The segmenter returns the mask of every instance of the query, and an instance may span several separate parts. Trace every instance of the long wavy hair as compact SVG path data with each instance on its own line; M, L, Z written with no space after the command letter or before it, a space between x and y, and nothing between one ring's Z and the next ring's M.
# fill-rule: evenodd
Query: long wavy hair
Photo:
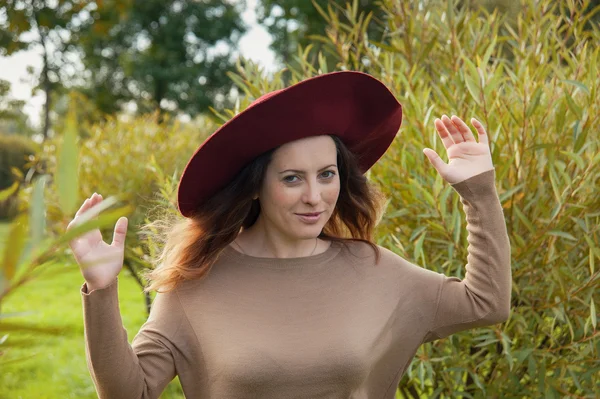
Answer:
M258 193L273 154L277 147L260 155L251 162L226 186L199 207L192 216L185 218L179 215L169 220L165 218L143 226L142 230L159 232L158 241L162 243L162 249L152 261L156 268L146 272L145 277L149 282L145 289L146 293L153 290L168 291L176 287L181 281L202 278L207 274L224 248L234 241L240 231L253 225L260 214L260 199L252 199ZM377 263L380 255L379 250L374 242L374 230L383 212L385 197L382 192L361 173L354 155L336 135L330 135L336 144L338 169L340 180L340 192L334 211L318 237L324 240L339 242L346 246L349 241L360 241L369 244L375 252Z

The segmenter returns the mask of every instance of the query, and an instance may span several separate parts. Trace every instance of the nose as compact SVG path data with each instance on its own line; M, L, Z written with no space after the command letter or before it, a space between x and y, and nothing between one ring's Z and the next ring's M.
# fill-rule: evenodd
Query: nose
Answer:
M309 204L315 206L320 202L321 198L321 189L319 184L315 181L309 180L307 184L305 184L305 188L302 199L304 203Z

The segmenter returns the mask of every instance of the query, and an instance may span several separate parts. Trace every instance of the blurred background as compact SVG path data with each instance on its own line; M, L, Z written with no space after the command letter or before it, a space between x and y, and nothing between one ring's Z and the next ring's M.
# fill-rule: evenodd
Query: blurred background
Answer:
M143 293L143 270L155 267L153 260L161 248L158 231L149 222L176 216L175 197L177 182L186 161L205 138L260 95L316 75L337 70L362 70L382 80L403 104L405 116L398 138L367 177L380 185L390 200L377 232L377 243L424 267L462 279L467 252L467 232L459 198L430 166L421 151L425 146L440 150L432 120L444 114L478 118L488 128L500 196L511 240L513 276L512 313L507 323L457 334L421 347L398 388L397 398L461 397L600 398L600 341L597 327L600 247L600 94L600 0L421 0L417 1L257 0L0 0L0 383L0 398L96 398L86 365L83 337L80 289L83 279L69 251L68 240L90 228L100 228L109 242L115 221L125 214L130 220L125 261L119 292L124 325L131 340L145 320L153 295ZM102 216L67 234L64 230L82 201L95 191L107 198ZM161 397L183 398L177 378Z

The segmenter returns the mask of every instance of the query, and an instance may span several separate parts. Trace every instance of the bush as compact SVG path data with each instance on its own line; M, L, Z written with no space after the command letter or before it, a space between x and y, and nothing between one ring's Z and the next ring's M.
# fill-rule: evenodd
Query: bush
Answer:
M21 181L26 174L30 163L39 149L35 142L28 138L16 135L8 135L0 134L0 191L13 187L7 195L8 198L0 198L0 220L6 219L10 219L17 213L17 193L18 187Z
M600 397L598 352L600 347L596 308L600 282L597 262L600 257L600 202L597 197L600 180L600 138L596 132L600 122L600 47L600 29L590 22L600 9L591 7L589 1L557 2L549 0L523 1L507 20L499 13L459 6L463 2L382 0L387 33L382 43L371 41L366 34L370 19L349 6L343 16L332 9L321 11L330 21L326 36L316 38L338 62L338 69L363 70L384 81L404 106L404 121L398 136L389 151L370 172L370 178L380 183L390 199L387 212L379 227L378 242L426 268L463 278L468 243L459 198L427 162L421 148L429 147L445 153L433 126L433 119L444 114L478 118L488 128L498 184L512 247L513 292L511 317L506 323L457 334L421 347L399 387L398 397ZM234 80L254 98L264 89L281 87L280 75L269 81L253 67L240 68ZM292 71L293 82L328 71L322 56L318 69L305 59L306 49L298 49L300 67Z
M96 192L105 196L117 196L134 209L133 213L128 215L129 223L125 261L125 265L138 280L140 287L144 285L139 272L144 268L152 266L145 256L137 234L139 226L145 223L155 203L161 201L158 194L161 188L158 182L161 173L171 176L180 175L187 161L197 147L214 129L214 125L209 118L199 118L192 123L182 124L167 117L155 114L131 118L110 118L105 122L86 126L76 125L76 131L85 133L85 138L78 139L79 143L73 151L77 153L78 162L77 171L78 187L73 195L77 197L75 202L78 208L85 198ZM57 185L58 161L59 157L58 150L62 142L65 130L45 142L38 161L47 164L48 173L52 177L46 193L46 209L49 234L56 236L62 235L74 214L65 214L64 206L60 204L59 189ZM33 186L29 185L21 191L22 204L26 204L30 201ZM105 240L112 239L113 229L108 228L102 232ZM146 294L146 301L149 306L150 297ZM175 197L168 199L171 203L175 203ZM77 120L76 115L72 115L73 120ZM63 129L69 129L66 123ZM162 122L158 123L160 117Z

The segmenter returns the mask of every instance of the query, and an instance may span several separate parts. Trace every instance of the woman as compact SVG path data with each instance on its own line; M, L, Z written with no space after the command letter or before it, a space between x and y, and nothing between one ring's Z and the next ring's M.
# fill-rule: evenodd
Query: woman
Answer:
M437 119L434 124L451 161L446 165L432 149L423 149L431 164L459 194L466 214L469 244L465 280L445 276L414 265L390 251L372 243L373 230L382 210L382 195L363 175L384 153L395 137L402 119L401 106L383 83L358 71L324 74L262 97L215 132L191 157L178 185L178 206L185 224L174 230L164 249L160 266L150 276L153 288L159 289L148 320L129 346L119 312L116 277L121 268L127 219L122 217L116 224L112 245L104 243L98 230L70 243L76 259L82 266L104 258L103 263L82 269L85 282L81 288L88 365L100 398L156 398L177 374L188 398L393 398L398 383L420 344L466 329L502 322L508 318L511 286L510 249L503 214L494 184L495 172L484 127L473 119L479 142L463 121L456 117ZM69 226L74 225L82 213L103 200L96 192L82 206Z

